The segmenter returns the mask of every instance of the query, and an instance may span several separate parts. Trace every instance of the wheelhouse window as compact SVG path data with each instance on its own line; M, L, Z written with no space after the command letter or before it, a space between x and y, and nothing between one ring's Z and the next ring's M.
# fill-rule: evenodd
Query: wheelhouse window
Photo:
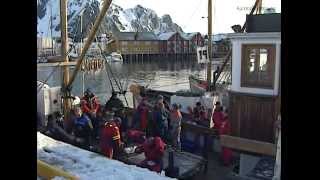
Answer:
M273 89L274 82L275 64L275 54L276 50L275 45L271 44L253 44L247 45L242 45L242 56L241 87L258 87L270 89Z

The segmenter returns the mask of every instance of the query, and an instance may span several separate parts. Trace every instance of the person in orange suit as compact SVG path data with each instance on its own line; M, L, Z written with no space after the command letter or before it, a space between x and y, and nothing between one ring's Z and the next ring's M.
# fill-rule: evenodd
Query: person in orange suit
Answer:
M106 119L106 123L105 123L101 133L100 143L100 147L103 154L107 157L111 159L113 159L113 157L118 155L123 145L122 141L121 143L120 131L119 129L121 122L116 121L114 117L114 113L112 112L107 112Z

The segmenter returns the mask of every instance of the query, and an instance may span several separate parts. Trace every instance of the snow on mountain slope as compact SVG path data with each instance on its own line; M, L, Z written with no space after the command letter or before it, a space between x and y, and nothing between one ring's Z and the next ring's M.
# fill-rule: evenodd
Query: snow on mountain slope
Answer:
M152 31L157 34L165 32L169 32L176 31L183 32L180 26L173 22L172 21L170 15L165 15L159 18L155 11L138 5L133 8L125 9L125 10L116 4L112 3L102 24L99 33L104 33L107 31L111 32L118 31L123 31L127 32L131 31ZM103 0L68 0L68 30L71 37L85 37L99 12ZM38 0L37 8L38 22L37 28L38 36L47 37L60 37L60 19L59 0ZM83 15L82 23L83 25L81 34L80 19L81 12ZM50 32L50 20L52 17L52 34Z

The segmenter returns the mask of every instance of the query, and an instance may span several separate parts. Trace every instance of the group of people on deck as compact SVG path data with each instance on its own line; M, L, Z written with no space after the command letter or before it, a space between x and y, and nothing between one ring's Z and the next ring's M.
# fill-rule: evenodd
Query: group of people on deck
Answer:
M136 130L135 129L133 133L145 132L149 136L155 136L159 137L166 142L171 144L173 148L176 148L177 150L181 150L181 129L182 115L180 111L181 105L177 104L167 105L162 96L158 96L156 103L153 107L149 104L146 97L142 93L142 99L138 106L134 115L133 122L133 126ZM213 126L212 128L216 129L219 135L227 135L231 133L230 124L228 118L228 111L226 108L225 111L218 100L215 104L215 107L211 119L208 112L201 102L197 102L194 108L189 107L188 110L190 112L184 115L189 119L199 124L209 127L210 121L212 122ZM222 147L221 157L223 164L227 166L231 164L232 158L232 151L226 147Z
M125 146L123 142L130 143L134 143L138 145L135 152L144 152L145 156L145 160L140 163L140 166L147 168L153 171L160 172L163 168L162 158L165 151L166 144L171 144L174 149L181 151L181 131L182 113L180 112L181 104L174 104L170 105L165 102L163 96L159 95L153 105L150 104L145 94L141 93L142 99L133 113L131 126L129 128L128 118L124 110L124 106L121 100L118 98L116 93L112 93L111 97L103 107L96 96L88 88L81 100L80 107L75 107L73 111L72 126L71 124L70 133L75 136L76 143L80 146L84 148L93 150L96 144L98 144L100 152L109 158L118 158ZM228 119L227 110L223 111L222 107L218 101L217 103L211 120L214 124L214 128L218 130L219 134L230 134L230 125ZM190 117L196 122L200 123L209 121L208 114L199 101L194 108L190 109ZM222 148L222 158L225 165L228 165L231 161L231 151L226 148Z
M194 108L188 107L188 112L187 116L189 116L188 119L194 122L199 125L203 125L209 128L210 120L213 125L212 128L217 130L219 136L220 135L227 135L231 133L231 129L230 124L228 117L228 111L226 108L224 111L223 107L219 101L218 100L215 104L214 112L213 113L211 119L210 118L208 112L205 108L201 103L202 102L197 102L195 107ZM232 151L226 147L222 147L221 159L222 159L223 164L227 166L231 164L232 158Z
M172 147L178 150L181 150L181 146L180 137L182 116L180 110L180 104L174 104L170 107L164 100L163 96L159 95L156 100L155 104L153 106L148 103L146 96L142 93L142 99L137 108L135 113L133 117L133 125L134 131L139 132L144 132L147 137L159 137L165 142L172 144Z
M119 158L120 153L123 152L124 146L124 141L128 142L137 141L139 146L136 148L136 152L144 152L145 156L145 160L140 163L140 166L157 172L161 172L163 165L162 159L166 145L163 139L167 130L161 129L167 126L165 122L165 112L161 106L157 107L157 116L161 117L163 122L160 128L155 128L156 132L146 135L146 130L149 129L147 120L148 112L147 102L143 101L136 110L136 114L140 114L134 128L128 128L128 119L124 112L124 106L121 100L118 98L116 93L112 93L111 97L107 102L103 109L99 102L97 97L88 89L81 100L81 106L74 109L74 116L72 132L78 139L78 145L82 146L85 148L93 148L93 141L98 141L100 152L110 159Z

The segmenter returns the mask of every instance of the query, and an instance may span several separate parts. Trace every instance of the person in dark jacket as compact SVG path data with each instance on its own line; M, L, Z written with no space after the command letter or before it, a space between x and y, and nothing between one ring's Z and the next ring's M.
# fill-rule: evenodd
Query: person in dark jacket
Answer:
M162 102L158 102L154 109L153 116L154 121L156 126L155 131L155 135L160 137L164 140L166 141L168 137L168 116L167 111L166 111L163 103Z
M81 142L81 145L86 146L91 145L92 138L93 132L93 127L92 123L90 119L87 115L82 112L81 108L77 107L74 112L75 112L75 117L74 121L73 132L75 136L84 140L82 144Z
M105 111L111 111L115 110L114 113L115 111L115 116L119 116L120 111L125 108L123 103L118 97L116 92L112 92L112 95L108 101L106 102L105 107Z

